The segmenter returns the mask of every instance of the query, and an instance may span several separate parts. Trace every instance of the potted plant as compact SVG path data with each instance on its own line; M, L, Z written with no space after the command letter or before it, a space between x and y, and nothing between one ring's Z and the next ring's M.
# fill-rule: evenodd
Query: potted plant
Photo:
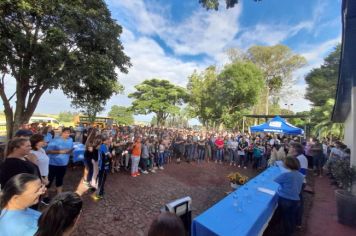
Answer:
M233 172L235 173L231 173L226 177L229 179L231 187L234 189L236 189L240 186L238 185L242 185L246 183L248 179L248 177L240 174L239 172Z
M332 170L334 176L340 188L340 189L335 190L335 194L336 198L337 206L338 222L347 225L352 226L356 226L356 196L353 191L353 185L356 181L356 168L350 166L350 162L347 160L339 160L334 163Z

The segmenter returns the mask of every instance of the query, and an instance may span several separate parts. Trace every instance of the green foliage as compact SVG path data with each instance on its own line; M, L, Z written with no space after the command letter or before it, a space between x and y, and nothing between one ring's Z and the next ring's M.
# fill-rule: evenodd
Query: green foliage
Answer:
M33 113L41 97L45 91L55 89L62 89L67 96L72 99L75 107L85 106L88 97L92 100L101 100L95 106L95 110L114 94L121 90L117 80L116 67L125 74L130 65L129 58L124 54L122 45L119 39L123 29L113 20L104 0L90 0L86 1L76 0L69 1L61 0L50 1L44 0L11 0L13 1L0 1L0 65L2 76L10 75L8 79L15 79L17 84L16 95L16 107L14 111L10 104L10 100L5 93L6 89L4 79L0 83L0 94L4 104L7 122L11 128L29 119Z
M74 116L78 115L78 113L67 111L69 112L63 111L65 112L60 112L58 115L58 121L63 122L73 122Z
M145 80L140 84L135 86L137 91L133 93L129 94L129 98L135 99L132 103L131 110L138 114L144 114L155 113L157 120L157 125L163 125L169 114L177 114L180 110L179 106L188 100L188 95L185 88L180 87L172 84L167 80L152 79L150 80Z
M294 82L292 78L292 73L296 70L302 67L306 64L305 58L299 55L292 52L290 48L284 45L277 45L273 46L253 46L247 50L247 58L260 68L264 72L265 90L265 98L259 101L264 103L266 108L265 110L266 114L269 114L269 103L274 97L278 97L281 91L291 86Z
M190 93L190 105L191 109L199 119L205 126L212 126L217 127L222 123L228 127L232 128L235 127L237 122L242 119L243 114L256 103L263 86L263 74L253 63L240 61L227 65L220 74L217 74L215 67L209 67L201 74L194 73L189 77L188 90Z
M331 120L331 116L335 101L334 99L328 99L324 105L312 108L311 112L310 110L311 118L312 134L315 136L322 137L326 137L331 135L338 138L338 139L342 139L344 135L344 125L340 123L333 123Z
M324 59L324 63L319 68L315 68L307 74L305 78L307 86L305 98L311 101L314 106L321 106L326 103L327 100L335 98L339 67L341 48L340 44L336 46L334 51L332 52Z
M110 112L107 114L111 117L120 125L132 125L134 122L133 112L127 108L128 107L114 105L113 107L112 105Z
M353 183L356 181L356 167L350 166L350 161L348 160L337 160L332 166L332 172L335 177L337 181L341 186L344 189L348 191L352 192Z
M215 9L213 10L218 10L219 8L219 0L199 0L199 2L202 6L208 10ZM225 0L227 10L229 8L233 8L237 3L238 5L239 0ZM253 0L256 2L260 1L262 0Z

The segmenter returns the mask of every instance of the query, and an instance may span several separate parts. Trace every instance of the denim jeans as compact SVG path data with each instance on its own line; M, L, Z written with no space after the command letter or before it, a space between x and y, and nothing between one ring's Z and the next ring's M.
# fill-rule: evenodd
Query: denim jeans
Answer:
M141 163L140 161L141 165L141 167L143 171L146 171L147 169L149 159L147 158L142 158L140 159Z
M204 160L205 158L205 150L203 149L198 149L198 160Z
M299 203L300 202L296 200L292 200L281 197L279 197L278 202L278 207L280 211L283 228L283 235L287 236L292 235L295 229L296 223L296 216L298 208Z
M104 195L104 188L106 180L107 175L107 171L104 169L105 170L100 170L97 177L98 179L98 184L97 195L102 196Z
M163 166L164 160L164 152L160 152L158 158L158 165L159 167Z
M140 160L140 156L137 156L131 155L131 174L134 174L138 172L138 167Z
M229 149L230 157L230 162L231 162L235 164L236 163L237 165L238 161L238 155L237 150Z
M216 160L218 161L222 161L223 155L223 149L217 149L216 152Z
M247 165L246 155L239 155L239 165L242 166L246 167Z

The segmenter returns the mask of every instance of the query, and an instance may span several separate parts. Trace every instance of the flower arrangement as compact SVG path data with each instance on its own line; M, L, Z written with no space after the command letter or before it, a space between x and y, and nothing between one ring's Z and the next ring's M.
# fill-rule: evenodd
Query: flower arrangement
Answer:
M235 173L230 173L227 177L233 185L234 184L241 185L245 184L248 180L248 177L240 174L239 172L233 172Z

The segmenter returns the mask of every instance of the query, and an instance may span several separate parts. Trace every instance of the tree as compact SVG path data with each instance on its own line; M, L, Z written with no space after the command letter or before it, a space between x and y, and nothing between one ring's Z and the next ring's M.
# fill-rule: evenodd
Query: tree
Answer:
M212 9L217 10L219 9L219 0L199 0L199 2L202 6L208 10ZM237 3L238 5L239 0L225 0L227 10L229 8L233 8ZM262 0L253 0L256 2L260 1Z
M127 107L114 105L113 107L112 105L110 112L107 114L111 117L120 125L132 125L134 122L133 112L128 108Z
M58 121L63 122L72 122L74 118L75 114L76 115L78 114L68 111L69 112L63 111L65 112L60 112L58 115Z
M324 60L324 63L319 68L315 68L306 75L305 79L307 86L305 98L311 101L314 106L321 106L325 104L327 100L335 98L337 82L339 71L339 67L341 50L341 46L340 44L335 47L334 51L329 54Z
M201 122L206 126L212 125L215 129L223 122L228 128L233 128L239 120L241 120L244 114L255 104L263 86L263 72L251 62L241 62L239 61L225 66L224 70L218 75L215 67L210 67L200 75L195 73L189 78L188 89L190 93L190 105Z
M210 66L203 72L199 74L195 71L189 78L187 88L189 92L189 112L192 117L198 117L201 123L206 127L211 127L215 128L219 126L221 122L221 115L223 111L220 100L216 98L221 96L221 92L217 88L218 73L215 66Z
M264 101L265 105L265 113L268 114L269 112L269 103L272 97L276 96L285 88L289 86L294 82L292 78L292 72L302 67L306 64L305 58L292 52L291 49L286 46L282 45L277 45L273 46L253 46L247 50L247 57L262 70L264 74L265 88L265 97Z
M42 96L47 90L60 89L70 98L74 101L75 106L85 105L85 99L89 96L103 102L119 91L118 86L116 68L125 74L130 65L129 58L125 55L119 38L123 29L112 19L109 11L104 1L100 0L90 0L86 1L76 0L69 1L61 0L50 1L42 0L13 0L0 2L0 93L5 109L8 137L10 138L18 125L29 120ZM16 83L16 92L11 95L6 94L9 79L14 79ZM16 106L14 109L10 103L13 98L16 98Z
M179 113L180 109L177 105L181 105L188 100L188 95L185 88L180 87L172 84L167 80L152 79L150 80L145 80L140 84L135 86L137 91L133 93L129 94L129 98L135 99L132 103L131 110L138 114L144 114L155 113L157 120L157 125L163 125L165 121L170 114L175 114Z
M335 123L331 121L331 116L335 101L334 99L329 99L321 106L314 107L311 111L310 110L312 125L312 133L314 136L318 136L319 138L324 137L336 137L340 139L342 139L344 134L344 125L341 123Z

